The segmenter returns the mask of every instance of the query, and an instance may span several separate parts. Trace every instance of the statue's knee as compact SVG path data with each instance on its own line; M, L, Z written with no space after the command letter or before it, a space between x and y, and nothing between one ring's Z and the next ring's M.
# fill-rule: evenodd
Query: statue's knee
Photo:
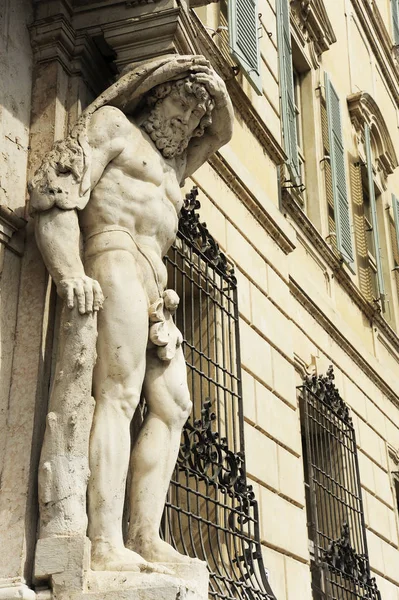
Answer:
M192 411L193 404L190 398L190 394L187 394L187 398L186 398L182 407L182 419L184 419L184 422L188 419Z
M118 400L120 410L130 419L132 419L135 411L140 401L140 392L136 389L127 387L121 390Z
M100 398L96 398L97 401L101 401L103 405L113 408L120 412L130 420L132 419L140 400L140 392L134 387L130 387L119 384L112 386L107 386L107 389L103 391Z
M189 417L191 413L192 407L192 403L188 389L185 394L180 395L180 397L174 401L173 420L174 426L181 428L185 423Z

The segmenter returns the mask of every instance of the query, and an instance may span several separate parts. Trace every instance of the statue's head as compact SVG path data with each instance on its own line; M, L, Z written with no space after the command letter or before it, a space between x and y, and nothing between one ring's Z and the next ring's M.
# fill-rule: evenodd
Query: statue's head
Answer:
M203 136L205 129L212 124L212 112L214 105L212 98L203 84L198 83L193 79L186 78L161 84L153 88L146 97L147 103L151 110L147 119L143 122L142 127L150 136L165 158L171 158L181 154L187 147L191 138Z

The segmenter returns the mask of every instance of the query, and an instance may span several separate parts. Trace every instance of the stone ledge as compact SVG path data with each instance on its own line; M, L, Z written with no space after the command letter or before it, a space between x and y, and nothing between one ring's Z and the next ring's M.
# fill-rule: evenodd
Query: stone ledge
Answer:
M31 589L27 585L21 581L17 580L0 580L0 600L36 600L36 593Z
M0 204L0 243L3 244L15 253L21 256L23 252L23 241L20 236L14 236L14 234L18 232L26 226L27 221L19 216L10 208L4 204Z
M207 600L208 596L209 575L205 562L194 561L190 564L163 564L174 574L169 575L157 573L139 573L124 571L93 571L89 568L90 556L90 541L84 536L64 536L39 539L36 550L35 565L35 580L40 584L48 585L52 588L54 600ZM21 600L34 600L34 597L27 596ZM0 595L0 600L9 600L6 595L3 599ZM11 600L19 596L9 596Z

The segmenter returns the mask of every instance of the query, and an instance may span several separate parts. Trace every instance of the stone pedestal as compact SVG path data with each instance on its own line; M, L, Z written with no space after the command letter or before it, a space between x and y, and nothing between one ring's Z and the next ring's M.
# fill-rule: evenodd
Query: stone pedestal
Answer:
M90 566L90 541L85 537L68 537L48 538L39 540L36 551L35 568L35 579L39 586L45 582L52 590L53 600L207 600L209 579L206 563L193 560L192 564L170 564L164 565L173 574L91 571ZM45 597L41 591L38 597Z

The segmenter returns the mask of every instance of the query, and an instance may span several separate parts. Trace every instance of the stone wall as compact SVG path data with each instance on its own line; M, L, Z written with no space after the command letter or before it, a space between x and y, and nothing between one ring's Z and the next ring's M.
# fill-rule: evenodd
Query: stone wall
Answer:
M36 476L53 360L55 298L34 241L31 223L24 226L27 169L31 174L54 141L63 137L82 109L112 78L111 62L120 66L149 53L204 51L226 77L237 115L233 140L186 182L186 192L195 184L200 189L201 218L236 267L239 296L247 468L260 504L262 549L277 600L311 600L310 565L297 386L306 372L322 373L333 363L339 390L350 407L356 430L370 559L383 600L399 600L398 513L390 472L399 468L392 458L399 449L399 338L399 301L395 288L395 273L388 273L390 314L386 319L376 318L359 295L359 278L335 260L330 243L325 194L319 105L324 71L329 72L342 101L346 150L352 156L357 155L357 140L346 105L347 96L360 90L373 95L388 124L396 150L399 155L398 102L391 84L398 81L397 66L386 56L383 34L374 32L374 46L363 23L372 21L365 2L344 0L327 3L328 15L338 40L315 61L314 50L292 21L293 34L309 65L307 117L312 126L304 133L308 176L305 212L295 205L295 198L279 209L279 169L284 160L280 113L275 0L260 0L263 96L257 96L241 73L233 79L229 63L224 61L217 35L201 42L201 24L216 29L220 18L218 2L200 8L190 17L197 36L176 17L161 20L164 3L126 7L117 2L74 3L78 8L74 20L66 2L35 2L35 19L30 1L8 0L1 9L1 37L0 87L1 91L0 126L4 159L0 162L1 284L1 331L0 468L2 484L0 496L0 547L8 549L0 558L0 586L13 586L30 598L24 582L32 583L32 565L37 521ZM387 177L386 189L382 189L384 240L388 240L390 193L399 194L399 169ZM390 34L390 15L382 1L381 12L386 35ZM33 60L27 25L34 21L32 32L35 64L32 93ZM139 17L145 18L146 34L138 40ZM157 24L163 26L162 49L157 44ZM102 30L102 52L92 39Z

